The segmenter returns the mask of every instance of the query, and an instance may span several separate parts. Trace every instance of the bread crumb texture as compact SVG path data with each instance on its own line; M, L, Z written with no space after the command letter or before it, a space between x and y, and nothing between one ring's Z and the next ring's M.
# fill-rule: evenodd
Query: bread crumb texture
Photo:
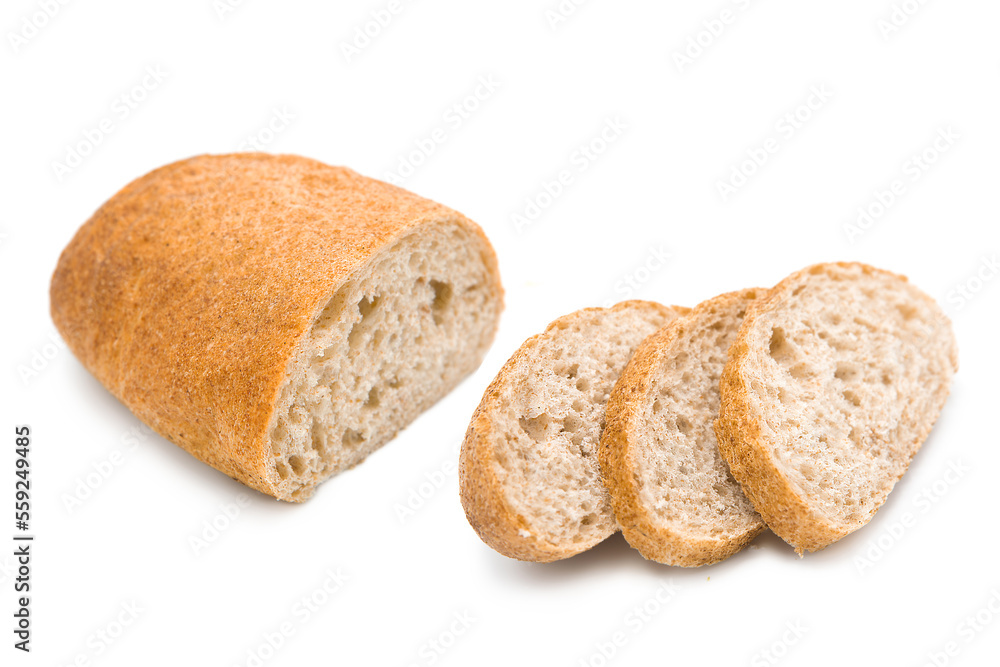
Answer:
M670 565L695 566L718 562L743 549L765 526L733 477L719 450L712 426L720 406L719 382L731 342L735 339L749 304L767 290L749 289L712 298L645 339L632 358L615 387L607 408L607 426L601 440L600 462L613 507L626 539L647 558Z
M617 527L607 491L601 481L597 449L604 423L605 404L622 370L643 338L686 310L642 301L629 301L610 308L589 308L554 320L543 333L528 339L507 362L487 390L474 415L461 451L460 470L461 498L471 524L485 542L502 554L525 560L550 561L580 553L615 533Z
M857 263L817 264L788 277L750 307L722 375L720 416L716 426L720 447L733 473L769 527L800 553L825 547L869 522L927 437L942 408L958 365L956 342L949 321L935 301L908 282L904 277Z

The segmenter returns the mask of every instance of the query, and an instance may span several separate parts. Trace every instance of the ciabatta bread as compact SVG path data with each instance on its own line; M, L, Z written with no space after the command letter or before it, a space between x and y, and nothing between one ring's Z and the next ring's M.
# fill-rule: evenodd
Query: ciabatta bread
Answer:
M557 319L542 333L527 340L511 357L488 388L471 421L460 455L460 485L462 502L471 525L487 544L504 555L524 560L545 562L573 556L600 542L618 530L607 493L601 481L597 454L606 401L619 375L641 340L687 310L641 301L628 301L609 308L588 308Z
M858 263L818 264L791 275L751 305L730 352L721 383L721 411L716 427L720 448L734 475L769 527L799 552L821 549L866 524L880 507L928 435L946 399L957 364L957 347L950 323L935 301L900 276Z
M719 450L713 428L720 405L719 381L730 345L735 338L747 308L765 290L749 289L712 298L644 339L619 379L606 406L607 423L600 442L599 460L614 512L626 540L648 559L675 566L698 566L722 561L745 547L765 526L731 474Z
M196 157L162 167L126 186L96 212L62 253L51 284L51 316L74 354L113 394L156 431L210 465L252 487L283 500L303 501L323 480L362 461L478 366L494 336L503 301L495 254L480 228L461 214L396 187L303 157L238 154Z

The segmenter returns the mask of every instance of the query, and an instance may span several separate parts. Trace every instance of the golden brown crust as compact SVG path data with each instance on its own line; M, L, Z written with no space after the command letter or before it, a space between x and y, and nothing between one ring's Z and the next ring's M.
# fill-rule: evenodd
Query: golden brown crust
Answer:
M743 533L730 539L697 538L671 530L656 521L640 500L635 447L639 422L644 419L641 407L650 391L653 379L660 371L666 351L672 349L680 334L705 308L724 307L730 302L747 300L745 290L718 296L697 306L686 315L671 322L645 339L635 353L614 387L606 409L606 426L602 434L599 453L602 476L610 495L616 517L626 540L647 559L670 565L690 567L716 563L740 551L765 528L760 521Z
M127 185L97 211L63 251L51 283L51 318L78 359L119 399L152 428L208 464L262 492L277 496L269 435L270 422L293 355L325 304L352 273L388 244L423 225L449 221L469 229L483 242L482 259L496 276L496 257L479 227L459 213L394 186L296 155L241 154L203 155L164 166Z
M856 262L838 262L812 265L792 274L780 282L749 308L739 335L730 349L728 360L721 379L721 404L719 417L714 425L720 450L730 465L732 474L740 483L744 491L771 530L794 548L800 556L805 552L819 550L842 538L854 529L830 520L825 514L814 509L803 494L773 462L771 449L758 416L753 411L747 366L752 356L760 353L749 346L748 333L759 315L772 309L808 275L821 273L831 268L858 269L865 275L882 275L907 282L904 276ZM957 357L951 360L957 366ZM929 426L923 436L929 433Z
M549 562L569 557L595 546L597 542L567 545L551 543L530 530L530 523L510 506L494 471L495 452L493 442L497 427L493 424L494 415L498 415L501 398L501 387L506 384L521 360L530 353L540 339L563 327L583 313L605 310L600 308L587 308L561 317L550 323L543 333L528 338L504 365L486 390L482 400L474 413L461 450L459 470L461 500L469 523L484 542L498 552L509 557L527 561ZM649 308L671 316L689 311L682 307L670 307L647 301L627 301L615 305L610 310L631 307Z

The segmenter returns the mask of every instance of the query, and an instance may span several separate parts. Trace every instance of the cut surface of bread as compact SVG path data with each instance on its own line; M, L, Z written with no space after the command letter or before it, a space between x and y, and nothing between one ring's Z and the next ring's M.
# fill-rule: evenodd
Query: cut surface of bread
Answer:
M319 314L296 353L287 379L281 390L270 434L280 493L293 499L307 493L325 479L364 460L479 365L492 340L497 322L497 287L481 257L482 249L473 233L457 225L441 222L406 236L378 253L341 286Z
M936 302L904 278L860 263L817 264L790 275L751 306L730 353L721 384L722 403L716 427L720 448L736 478L769 527L800 553L821 549L869 522L927 437L947 397L952 376L957 369L957 347L950 323Z
M619 375L641 340L687 310L641 301L627 301L610 308L591 308L571 313L552 322L543 333L528 339L505 364L488 389L473 416L460 455L460 495L470 524L487 544L504 555L524 560L545 562L565 558L589 549L618 530L606 490L601 482L597 451L603 424L606 401Z
M73 352L106 387L154 430L210 465L252 487L283 500L304 501L321 481L363 460L477 367L493 339L503 303L494 250L478 226L457 212L386 183L298 156L245 153L191 158L157 169L120 190L81 228L61 256L51 284L51 316Z
M720 404L719 382L730 344L734 340L749 304L766 290L750 289L714 297L644 339L619 379L607 404L607 424L600 441L599 462L616 517L626 540L646 558L670 565L697 566L718 562L743 549L765 526L731 473L718 448L713 426Z

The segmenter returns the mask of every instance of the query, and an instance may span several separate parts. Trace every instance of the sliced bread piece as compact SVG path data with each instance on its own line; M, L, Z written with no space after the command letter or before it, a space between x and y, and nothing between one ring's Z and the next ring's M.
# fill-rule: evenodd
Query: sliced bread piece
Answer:
M800 554L825 547L869 522L928 435L946 399L953 374L957 369L957 347L950 323L935 301L900 276L858 263L817 264L789 276L751 306L730 352L721 385L722 403L716 430L720 447L734 475L769 527Z
M511 357L488 388L474 414L460 453L460 496L469 521L484 542L502 554L523 560L547 562L575 555L599 543L617 530L609 498L600 478L597 449L603 424L606 401L621 371L644 338L687 310L643 301L627 301L610 308L588 308L557 319L542 333L527 340Z
M606 409L607 423L600 442L599 461L616 517L627 541L648 559L670 565L697 566L718 562L743 549L764 527L763 522L741 490L720 453L712 426L720 404L719 382L730 344L735 338L747 308L765 290L749 289L713 297L645 339L637 350L613 390Z

